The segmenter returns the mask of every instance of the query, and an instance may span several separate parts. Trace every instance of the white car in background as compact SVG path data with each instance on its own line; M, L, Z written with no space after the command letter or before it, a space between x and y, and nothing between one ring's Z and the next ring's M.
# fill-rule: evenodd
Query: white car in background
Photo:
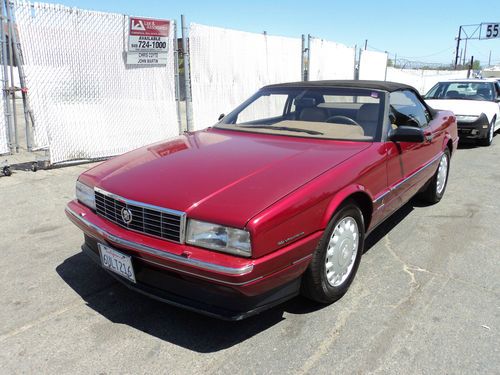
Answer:
M466 79L462 80L452 80L439 82L431 88L424 98L428 105L435 109L450 110L454 112L457 118L458 131L461 139L473 139L482 145L488 146L493 142L494 133L500 129L500 82L496 79Z

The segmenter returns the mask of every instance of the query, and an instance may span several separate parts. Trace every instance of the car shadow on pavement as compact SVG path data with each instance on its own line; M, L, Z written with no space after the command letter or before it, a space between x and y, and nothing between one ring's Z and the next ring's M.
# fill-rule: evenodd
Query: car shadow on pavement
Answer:
M122 285L100 268L82 253L77 253L67 259L55 269L58 274L86 303L91 308L111 322L126 325L170 343L201 353L216 352L238 344L286 319L285 313L296 315L307 314L325 307L325 305L319 304L300 296L255 316L236 322L223 321L178 308L152 299L130 290ZM417 200L411 200L371 233L366 241L365 252L369 250L407 216L411 213L418 204Z
M475 149L479 147L481 147L475 141L469 140L465 139L467 140L460 140L458 144L458 149L460 150Z
M149 298L126 288L97 266L81 252L68 258L56 268L57 273L76 293L80 295L87 305L98 313L112 322L126 325L170 343L201 353L215 352L235 345L255 335L284 320L284 312L289 312L293 314L304 314L323 307L305 300L301 297L295 298L265 312L238 322L224 321L181 309Z

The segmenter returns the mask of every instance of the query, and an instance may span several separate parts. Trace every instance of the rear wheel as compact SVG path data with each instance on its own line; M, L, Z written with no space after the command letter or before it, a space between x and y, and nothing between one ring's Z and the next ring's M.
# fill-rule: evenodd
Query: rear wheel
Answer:
M495 131L495 124L496 120L497 119L493 118L489 126L488 132L486 138L480 139L479 141L480 145L485 146L489 146L492 144Z
M431 179L427 187L419 196L425 201L432 204L436 203L440 201L444 194L446 189L449 171L450 159L450 152L447 147L440 159L437 171Z
M311 262L304 275L302 286L302 293L307 297L318 302L329 304L341 298L347 291L356 274L364 247L364 223L363 216L360 210L354 203L349 201L340 208L331 219L315 251Z

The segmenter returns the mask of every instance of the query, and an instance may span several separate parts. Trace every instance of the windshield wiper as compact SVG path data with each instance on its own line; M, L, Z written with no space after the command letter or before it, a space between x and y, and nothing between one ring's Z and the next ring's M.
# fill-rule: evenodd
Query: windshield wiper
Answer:
M296 128L281 126L274 126L254 125L236 125L236 126L244 128L253 128L270 129L287 131L296 132L301 132L306 133L312 135L324 135L324 133L317 131L304 129Z

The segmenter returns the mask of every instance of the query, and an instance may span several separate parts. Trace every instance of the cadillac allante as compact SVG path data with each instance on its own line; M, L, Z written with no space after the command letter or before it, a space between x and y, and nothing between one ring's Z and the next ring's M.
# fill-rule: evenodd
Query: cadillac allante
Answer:
M106 161L80 175L76 184L76 199L68 203L65 214L84 232L83 252L129 288L165 302L220 318L236 320L255 314L300 294L320 303L329 304L343 297L353 280L361 260L366 236L416 194L429 203L437 203L445 193L450 163L458 142L456 119L453 112L430 109L413 87L395 83L371 81L321 81L267 85L213 126L201 131L187 132L177 138L144 147Z

